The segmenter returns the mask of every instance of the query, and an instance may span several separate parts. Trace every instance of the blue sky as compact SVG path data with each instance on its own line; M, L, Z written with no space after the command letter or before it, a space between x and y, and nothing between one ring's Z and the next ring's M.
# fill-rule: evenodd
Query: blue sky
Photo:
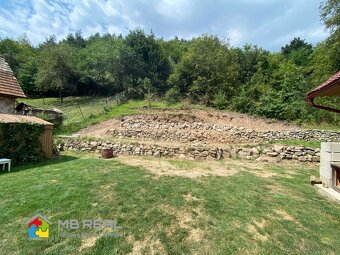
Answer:
M16 38L25 33L33 44L37 44L45 40L48 36L55 34L59 40L69 33L81 30L85 37L97 32L106 33L126 34L130 29L141 28L148 32L153 31L157 37L172 38L176 35L183 38L191 38L206 33L216 34L221 38L229 38L232 46L241 46L245 43L255 44L269 50L276 51L295 37L300 37L315 45L327 37L327 32L321 22L319 14L319 6L322 1L315 0L185 0L70 0L0 0L0 37Z

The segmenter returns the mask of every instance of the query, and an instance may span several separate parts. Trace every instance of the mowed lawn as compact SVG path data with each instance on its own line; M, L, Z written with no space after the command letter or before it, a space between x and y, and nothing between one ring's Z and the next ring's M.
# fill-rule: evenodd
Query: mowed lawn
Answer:
M192 178L177 176L158 175L140 167L120 163L119 159L103 160L90 155L70 154L42 164L16 168L10 173L0 173L0 254L194 254L340 254L340 205L329 201L318 193L308 182L309 174L317 175L317 166L309 165L294 166L269 164L262 166L261 173L257 174L254 169L247 170L248 163L229 176L207 176ZM103 235L108 229L99 230L97 237L57 237L57 221L67 219L118 219L118 225L123 227L121 231L122 237L108 237ZM49 240L33 241L27 238L27 221L37 213L44 214L51 223ZM173 160L170 163L183 171L190 168L193 162ZM220 166L237 168L240 162L235 161L230 163L226 162ZM69 230L75 232L81 230Z

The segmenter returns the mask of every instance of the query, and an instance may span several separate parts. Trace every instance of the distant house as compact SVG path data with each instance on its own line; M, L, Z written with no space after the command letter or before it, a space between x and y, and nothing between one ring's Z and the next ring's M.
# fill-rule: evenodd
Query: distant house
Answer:
M7 63L4 58L0 57L0 113L13 114L15 110L15 103L17 98L26 98L26 95L24 93L17 80L14 76L13 72Z

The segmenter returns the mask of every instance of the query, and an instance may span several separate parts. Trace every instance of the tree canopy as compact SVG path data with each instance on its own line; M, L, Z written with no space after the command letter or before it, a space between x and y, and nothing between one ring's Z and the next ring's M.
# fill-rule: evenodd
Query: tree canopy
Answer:
M340 16L340 0L329 0L320 6L320 16L326 27L330 32L330 36L314 47L300 37L294 38L287 44L282 46L280 52L271 52L254 45L247 44L242 47L232 47L228 42L213 35L205 34L189 40L181 39L177 37L168 40L157 38L152 32L148 34L139 29L131 31L125 36L112 34L94 34L87 38L83 37L81 31L68 35L59 42L53 34L39 45L34 48L25 35L15 40L8 38L0 38L0 55L6 59L27 95L32 96L60 96L61 101L64 95L112 95L125 91L130 98L145 98L150 102L159 96L172 103L184 99L223 109L235 110L252 114L285 120L302 121L324 121L340 123L334 114L308 108L305 102L305 94L311 89L325 80L331 75L340 70L340 32L339 28ZM338 99L320 99L332 104L340 103Z

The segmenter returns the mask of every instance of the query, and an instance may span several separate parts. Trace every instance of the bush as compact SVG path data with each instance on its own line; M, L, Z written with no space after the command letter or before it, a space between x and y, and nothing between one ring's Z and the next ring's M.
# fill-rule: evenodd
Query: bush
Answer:
M172 88L170 89L166 92L165 97L166 102L170 104L174 104L180 101L181 94L180 93L180 92L178 88Z
M244 113L254 114L254 111L256 108L255 102L253 100L242 95L234 98L233 97L232 106L232 110L233 110Z
M108 105L104 105L103 104L102 109L103 114L107 114L109 111L110 113L111 107Z
M0 123L0 157L9 158L13 160L13 164L20 165L20 164L33 163L38 162L42 160L44 156L39 139L45 127L42 125L27 123Z
M226 109L227 105L227 100L225 94L226 93L220 92L214 95L213 105L218 109L221 110Z
M128 101L128 97L127 94L129 94L125 91L119 93L117 93L114 98L115 98L117 105L121 105L127 102Z

